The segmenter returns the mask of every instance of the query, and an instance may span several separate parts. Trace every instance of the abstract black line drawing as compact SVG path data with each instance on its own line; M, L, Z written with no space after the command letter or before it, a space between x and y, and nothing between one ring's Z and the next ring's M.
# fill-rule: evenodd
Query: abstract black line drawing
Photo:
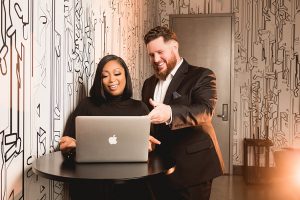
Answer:
M63 183L40 178L33 173L31 165L36 158L56 150L66 119L81 98L87 95L92 82L97 64L101 57L109 53L117 54L123 57L130 65L133 76L133 83L135 90L140 88L144 78L151 73L147 65L141 65L146 57L141 53L140 46L144 46L141 40L145 27L150 27L154 22L153 15L145 15L139 8L153 14L156 2L152 0L138 1L118 0L112 1L70 0L58 1L52 0L20 1L1 1L0 5L1 15L0 27L1 31L0 48L0 82L1 88L0 103L0 113L2 117L0 123L0 168L1 182L0 199L43 199L47 200L60 199L66 199ZM143 78L139 78L139 74L143 74ZM136 91L137 96L140 91Z
M234 119L233 148L234 154L233 165L238 165L242 164L242 142L244 138L268 138L272 140L274 144L272 151L288 146L300 147L299 132L299 113L300 109L299 100L299 57L300 45L299 41L300 35L299 23L300 19L300 5L299 1L261 0L263 1L195 1L191 0L185 1L173 1L159 0L159 22L166 27L169 23L168 14L196 14L221 13L225 11L234 13L234 67L235 91L237 91L234 97Z

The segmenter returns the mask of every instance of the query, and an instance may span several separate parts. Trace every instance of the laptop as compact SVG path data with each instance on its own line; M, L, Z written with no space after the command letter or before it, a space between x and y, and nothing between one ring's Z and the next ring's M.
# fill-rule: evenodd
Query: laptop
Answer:
M150 120L148 116L77 116L75 120L76 132L76 153L75 160L80 163L93 162L147 162L148 158L148 143L150 132Z

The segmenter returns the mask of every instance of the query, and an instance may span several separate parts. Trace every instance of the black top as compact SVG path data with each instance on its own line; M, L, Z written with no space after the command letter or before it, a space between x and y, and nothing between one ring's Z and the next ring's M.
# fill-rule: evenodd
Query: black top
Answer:
M149 111L146 105L142 102L137 100L131 99L121 100L123 99L119 98L110 99L110 102L107 103L97 104L89 97L87 97L80 102L76 108L71 114L68 119L65 127L63 135L65 136L69 136L73 138L75 138L75 118L78 116L139 116L146 115L150 112Z

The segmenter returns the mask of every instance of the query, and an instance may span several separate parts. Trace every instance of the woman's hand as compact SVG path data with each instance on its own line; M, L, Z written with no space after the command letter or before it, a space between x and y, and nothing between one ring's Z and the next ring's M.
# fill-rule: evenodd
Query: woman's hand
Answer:
M68 136L64 136L62 137L61 138L59 143L60 147L60 150L65 152L68 151L72 150L72 149L76 148L76 140L73 138Z
M159 144L157 145L161 144L161 142L152 136L149 136L149 140L148 151L150 152L154 150L156 145Z

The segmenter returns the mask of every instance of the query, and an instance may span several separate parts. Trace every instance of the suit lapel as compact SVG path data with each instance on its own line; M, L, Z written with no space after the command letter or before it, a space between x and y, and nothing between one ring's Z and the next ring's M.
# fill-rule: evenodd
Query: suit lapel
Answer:
M151 104L150 106L149 99L150 98L154 99L152 98L154 98L154 93L156 85L158 81L158 79L154 76L153 75L149 81L149 90L146 90L147 92L145 100L147 105L150 110L152 110L153 106Z
M151 89L149 93L149 97L153 99L154 98L154 94L155 88L157 84L158 80L155 76L151 82L150 89Z
M174 91L175 92L183 80L185 76L185 74L188 70L188 63L184 60L183 62L175 74L167 90L163 103L165 104L169 104L172 99L172 95Z

